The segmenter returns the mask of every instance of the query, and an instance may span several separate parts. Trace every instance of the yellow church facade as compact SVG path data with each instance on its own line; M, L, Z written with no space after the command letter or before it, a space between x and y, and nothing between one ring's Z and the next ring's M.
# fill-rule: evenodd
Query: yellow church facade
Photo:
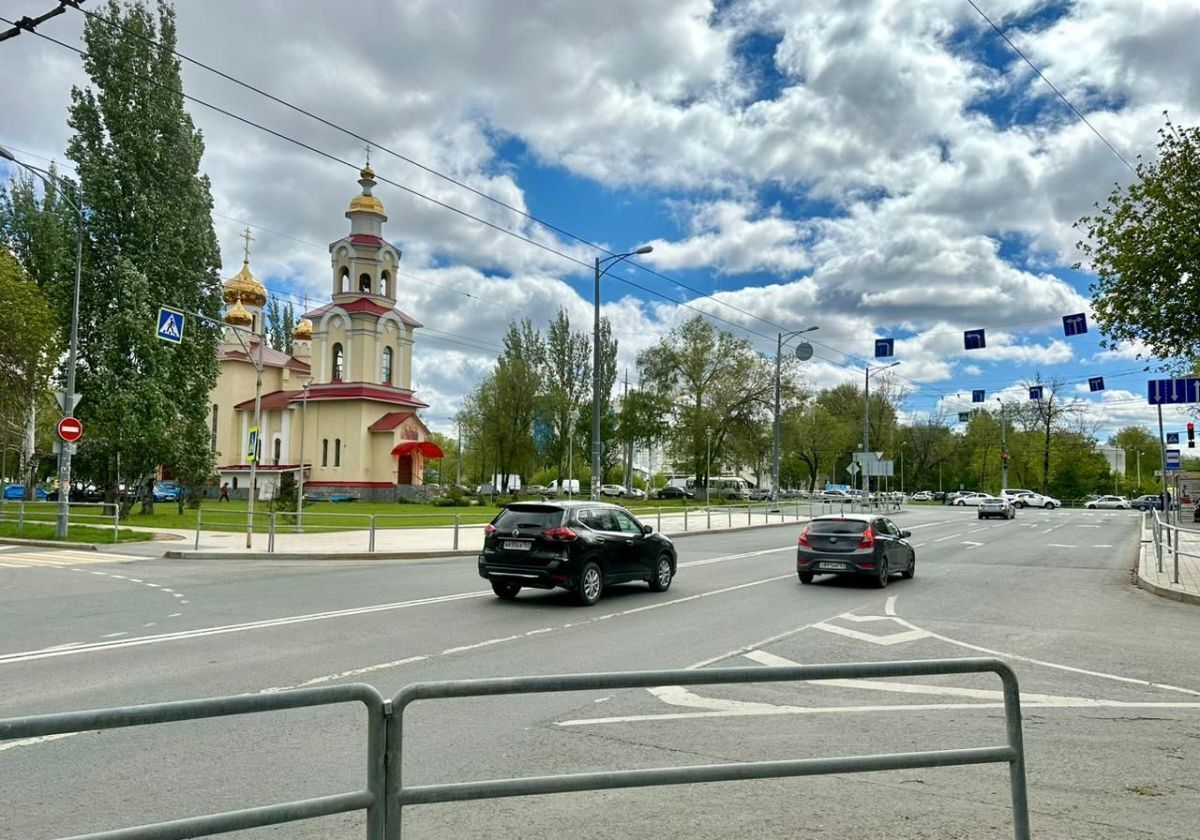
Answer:
M257 457L256 499L273 498L283 474L303 475L305 494L386 500L419 492L427 459L443 457L418 413L428 406L412 393L413 332L422 325L396 307L397 271L401 254L381 236L387 218L381 201L373 195L374 174L369 165L360 172L361 193L353 198L345 215L350 222L350 232L330 245L332 273L329 301L308 312L294 330L291 355L261 344L267 290L250 272L248 243L243 269L223 285L227 326L219 351L219 380L210 395L211 440L220 484L227 485L231 496L245 498L250 491L251 461ZM262 357L260 415L255 414L256 361Z

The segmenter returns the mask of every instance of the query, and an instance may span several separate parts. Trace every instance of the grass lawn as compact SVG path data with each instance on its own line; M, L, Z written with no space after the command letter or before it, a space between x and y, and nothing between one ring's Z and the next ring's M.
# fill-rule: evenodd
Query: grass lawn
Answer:
M58 540L55 536L55 524L26 521L20 529L16 521L0 521L0 536L25 539L46 540ZM103 543L114 543L112 527L69 526L65 542ZM118 532L118 542L143 541L147 538L146 534L122 528Z

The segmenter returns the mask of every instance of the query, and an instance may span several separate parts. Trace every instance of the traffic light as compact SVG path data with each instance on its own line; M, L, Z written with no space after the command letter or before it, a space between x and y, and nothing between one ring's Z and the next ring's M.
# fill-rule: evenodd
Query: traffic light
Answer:
M1195 430L1194 423L1188 422L1186 426L1187 431L1188 447L1193 449L1195 446Z

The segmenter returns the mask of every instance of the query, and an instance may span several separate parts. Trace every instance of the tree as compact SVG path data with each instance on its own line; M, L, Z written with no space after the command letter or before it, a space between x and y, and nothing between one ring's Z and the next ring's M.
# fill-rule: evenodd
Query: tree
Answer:
M1200 229L1195 222L1200 216L1200 128L1180 128L1168 120L1159 131L1158 158L1150 162L1138 161L1137 179L1126 187L1114 186L1104 206L1097 204L1095 214L1082 217L1075 226L1086 230L1086 238L1077 244L1098 276L1092 287L1094 311L1108 348L1122 342L1141 342L1159 359L1182 359L1189 367L1200 361L1197 339L1200 335Z
M1142 427L1130 426L1121 429L1108 440L1109 445L1124 449L1126 454L1125 462L1126 466L1125 478L1132 476L1139 494L1143 493L1145 486L1157 485L1154 472L1161 469L1161 446L1158 437ZM1139 476L1139 464L1141 469Z
M293 348L293 338L292 333L296 324L295 307L290 301L283 305L277 298L271 298L264 312L269 347L291 355Z
M495 469L500 478L500 492L507 492L508 475L530 471L536 452L532 436L532 427L536 415L540 385L540 374L544 352L540 335L526 319L519 323L510 324L503 341L504 348L494 371L477 389L475 398L477 433L495 457Z
M588 335L571 331L569 315L561 308L551 322L546 336L542 375L544 396L543 403L545 415L552 425L554 438L547 456L556 464L559 476L565 475L567 452L573 441L572 414L578 419L588 402L591 382L591 349Z
M151 329L158 305L169 304L217 319L220 313L219 254L211 220L212 202L208 178L198 175L204 143L183 106L173 10L161 2L154 15L141 0L126 7L112 0L103 11L89 17L84 26L84 68L91 86L73 89L68 123L74 129L67 155L76 162L87 213L85 275L81 290L79 391L88 395L79 414L93 430L94 463L108 465L109 485L115 489L118 461L122 473L148 489L159 466L176 466L178 439L203 448L188 455L201 461L207 452L207 397L217 377L217 328L190 318L183 344L175 347L156 340ZM152 494L145 492L143 506L152 511ZM189 463L188 472L202 473Z
M1031 400L1022 411L1027 426L1039 429L1042 437L1042 461L1040 493L1048 494L1051 475L1052 438L1055 432L1063 430L1066 422L1080 413L1080 406L1077 400L1064 400L1059 394L1063 387L1063 383L1056 379L1047 384L1038 376L1034 381L1025 383L1025 388L1042 387L1042 397L1037 400Z

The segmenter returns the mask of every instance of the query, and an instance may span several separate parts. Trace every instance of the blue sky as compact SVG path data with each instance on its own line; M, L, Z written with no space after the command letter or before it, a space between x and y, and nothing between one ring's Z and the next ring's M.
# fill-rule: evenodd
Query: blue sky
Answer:
M717 323L772 353L776 332L817 324L816 355L803 369L813 388L860 380L877 336L897 338L897 379L912 413L969 409L971 389L1019 402L1028 379L1061 379L1101 436L1120 426L1153 421L1137 347L1102 353L1094 320L1087 336L1063 337L1061 316L1088 310L1090 273L1070 269L1077 258L1075 221L1131 173L963 0L808 2L804 0L626 0L566 7L550 2L424 4L382 0L356 4L354 27L327 3L297 0L280 16L271 4L180 3L179 48L375 141L372 164L379 175L562 252L543 251L383 182L377 192L390 211L386 234L404 250L399 306L428 325L415 350L415 379L434 427L447 428L460 400L490 367L507 320L525 315L544 324L561 305L582 329L590 323L592 247L537 224L387 153L388 148L612 252L653 243L644 265L669 279L623 264L604 279L602 303L621 340L623 367L694 311L640 291L626 279L724 320ZM186 90L348 161L340 165L191 105L205 136L226 275L240 267L242 226L256 230L252 268L278 295L320 301L330 290L327 244L345 232L344 205L354 193L363 144L185 65ZM1152 155L1164 109L1181 125L1198 121L1200 90L1184 81L1200 77L1200 12L1192 2L995 0L981 7L1128 160ZM31 81L25 90L0 90L0 112L22 115L0 131L0 141L38 163L63 157L70 86L83 80L75 55L24 34L0 45L0 70ZM78 44L81 15L71 10L46 25L47 34ZM964 351L962 330L987 328L988 349ZM5 15L38 14L41 0L14 0ZM1109 390L1092 396L1085 380L1104 375Z

